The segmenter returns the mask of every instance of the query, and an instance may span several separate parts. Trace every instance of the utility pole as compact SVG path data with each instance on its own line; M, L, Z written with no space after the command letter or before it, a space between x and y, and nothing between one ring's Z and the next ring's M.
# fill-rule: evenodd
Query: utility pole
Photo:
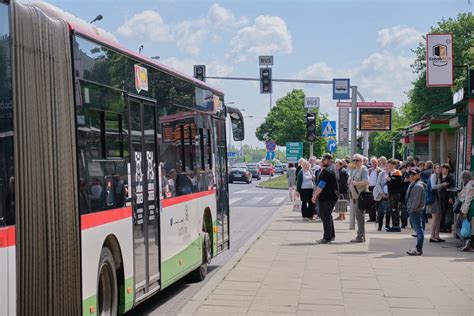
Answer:
M351 87L352 91L352 95L351 112L351 126L352 124L351 133L351 153L352 155L356 154L357 134L357 86L353 86Z

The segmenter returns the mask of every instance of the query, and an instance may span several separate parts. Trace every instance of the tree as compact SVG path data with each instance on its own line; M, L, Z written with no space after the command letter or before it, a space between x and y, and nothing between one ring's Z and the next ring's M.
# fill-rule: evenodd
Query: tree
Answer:
M309 156L309 142L306 141L306 129L305 118L306 110L304 107L304 101L305 95L303 90L295 89L276 101L276 106L273 107L263 123L256 129L256 137L261 141L265 141L269 139L273 140L278 146L285 146L287 142L304 142L304 155ZM314 142L314 154L319 156L324 153L326 145L326 140L321 137ZM321 117L318 110L315 108L316 118L316 129L320 135L321 129L322 122L325 116Z
M394 109L392 112L392 130L388 132L372 132L369 137L370 151L371 155L379 157L380 156L384 156L388 158L392 158L392 141L395 140L396 148L395 147L396 156L398 156L402 146L400 142L401 135L400 134L400 129L408 125L408 115L401 110Z
M420 42L417 48L413 51L416 55L416 59L412 67L415 73L419 74L418 78L413 84L413 88L408 92L409 102L405 105L407 113L411 123L418 121L422 118L425 113L432 113L445 107L452 103L452 92L456 91L466 83L466 67L456 67L454 73L455 83L452 88L446 87L430 88L426 87L426 40ZM436 27L431 28L430 33L453 33L454 61L454 65L458 66L467 65L473 67L474 63L474 16L470 13L460 13L456 19L450 18L441 20Z

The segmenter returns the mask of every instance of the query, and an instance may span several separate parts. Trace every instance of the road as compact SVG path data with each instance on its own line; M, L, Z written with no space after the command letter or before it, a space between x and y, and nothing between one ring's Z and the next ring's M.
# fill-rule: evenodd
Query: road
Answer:
M211 262L209 269L210 271L206 280L209 280L218 270L222 266L232 258L232 257L248 239L252 237L259 228L267 223L282 204L288 201L286 191L257 188L256 184L261 181L265 181L269 178L263 175L262 180L258 181L254 178L252 184L238 183L229 184L230 198L230 223L231 249L221 254ZM199 291L206 281L199 283L187 283L183 280L158 293L126 315L177 315L187 302Z

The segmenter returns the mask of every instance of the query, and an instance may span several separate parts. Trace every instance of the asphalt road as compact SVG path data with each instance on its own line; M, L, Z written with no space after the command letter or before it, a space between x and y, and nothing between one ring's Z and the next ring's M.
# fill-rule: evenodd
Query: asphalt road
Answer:
M287 195L287 191L257 188L256 184L261 181L267 180L268 176L263 176L262 180L258 181L254 178L252 184L238 183L229 184L230 196L230 227L231 249L226 251L213 259L209 268L210 272L205 280L209 280L218 270L222 266L232 258L232 257L248 239L252 237L258 229L271 219L272 216L284 202L288 202ZM188 283L182 280L155 295L127 314L127 316L134 315L177 315L187 302L199 291L206 281L199 283Z

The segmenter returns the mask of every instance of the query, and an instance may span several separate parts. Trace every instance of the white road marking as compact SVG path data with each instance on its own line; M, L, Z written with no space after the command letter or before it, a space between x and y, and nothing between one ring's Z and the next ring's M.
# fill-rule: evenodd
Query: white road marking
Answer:
M243 191L239 191L235 192L235 194L244 193L248 193L251 191L247 190L241 190Z
M255 197L249 200L244 204L248 205L252 205L256 204L264 199L264 197Z
M229 200L229 204L232 204L242 199L243 198L233 198Z
M269 204L275 205L280 204L285 200L285 197L277 197L273 198L272 200L270 200Z

